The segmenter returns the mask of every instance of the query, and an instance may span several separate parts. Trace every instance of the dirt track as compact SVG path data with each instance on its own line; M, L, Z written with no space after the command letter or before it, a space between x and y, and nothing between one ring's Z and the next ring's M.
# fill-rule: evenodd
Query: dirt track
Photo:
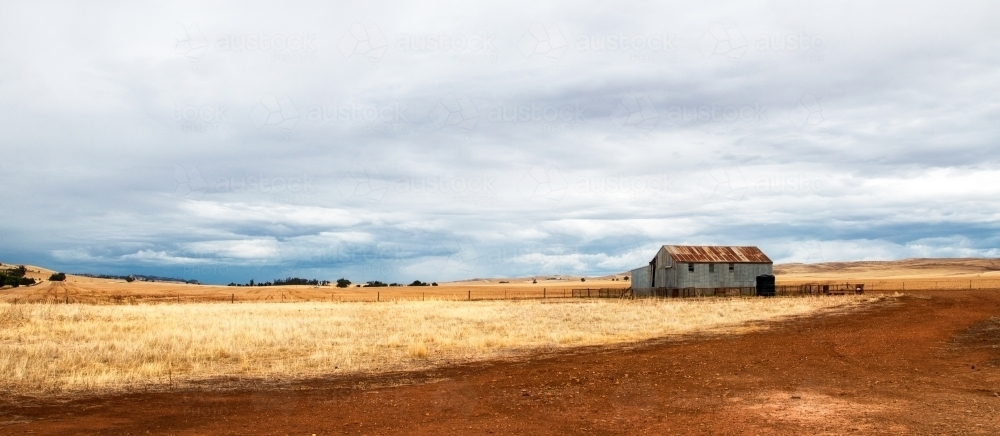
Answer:
M896 303L849 315L834 315L782 323L754 333L737 336L660 341L626 349L591 349L515 362L494 362L453 367L422 373L314 381L236 392L178 392L83 399L62 403L37 404L0 399L0 434L435 434L965 434L1000 434L1000 366L1000 295L1000 291L946 291L905 296Z

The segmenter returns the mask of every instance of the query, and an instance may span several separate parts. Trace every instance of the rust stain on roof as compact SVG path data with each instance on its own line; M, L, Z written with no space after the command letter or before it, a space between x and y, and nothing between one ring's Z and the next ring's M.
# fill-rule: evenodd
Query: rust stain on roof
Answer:
M664 245L663 247L670 255L675 262L704 262L737 263L773 263L760 249L754 246L686 246Z

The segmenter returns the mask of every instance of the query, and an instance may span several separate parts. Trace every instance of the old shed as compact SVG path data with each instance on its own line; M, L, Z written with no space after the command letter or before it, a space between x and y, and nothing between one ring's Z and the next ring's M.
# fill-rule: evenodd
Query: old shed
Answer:
M632 270L631 275L633 294L637 296L669 296L726 295L751 293L756 285L755 281L757 276L773 273L773 262L756 246L694 246L664 245L658 251L648 265Z

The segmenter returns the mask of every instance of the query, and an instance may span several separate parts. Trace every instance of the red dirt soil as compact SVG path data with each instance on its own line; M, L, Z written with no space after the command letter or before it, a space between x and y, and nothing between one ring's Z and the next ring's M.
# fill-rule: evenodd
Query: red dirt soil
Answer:
M318 434L554 434L1000 434L1000 295L1000 291L943 291L915 293L856 313L827 315L768 324L768 329L736 336L688 336L623 347L583 349L516 361L499 361L455 366L424 372L294 382L236 391L195 391L135 394L59 401L0 398L0 434Z

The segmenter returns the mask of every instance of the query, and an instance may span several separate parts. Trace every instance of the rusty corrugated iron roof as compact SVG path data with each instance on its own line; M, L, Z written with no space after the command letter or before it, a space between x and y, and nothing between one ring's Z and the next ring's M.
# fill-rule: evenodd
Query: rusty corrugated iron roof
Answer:
M675 262L709 262L732 263L773 263L760 249L754 246L687 246L665 245L663 247Z

